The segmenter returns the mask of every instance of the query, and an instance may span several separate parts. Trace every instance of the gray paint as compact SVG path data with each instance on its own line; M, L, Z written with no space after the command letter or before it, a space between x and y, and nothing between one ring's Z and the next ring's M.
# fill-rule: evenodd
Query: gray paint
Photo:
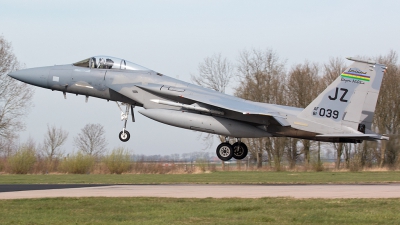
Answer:
M309 105L304 109L286 106L254 102L228 95L181 81L164 75L121 59L110 57L112 61L109 68L105 67L97 68L82 67L86 63L48 67L37 68L22 70L10 73L11 77L33 85L59 91L95 97L108 100L122 102L143 107L142 114L160 122L179 127L234 137L251 137L284 136L332 142L354 142L366 140L388 139L370 131L371 124L382 79L385 66L372 62L353 59L354 63L343 72L370 77L370 81L360 82L356 79L344 78L338 73L338 78ZM154 99L164 101L173 102L202 107L214 111L223 112L223 115L215 115L172 105L157 104ZM364 123L367 129L366 134L357 131L359 123ZM131 65L130 69L121 69L121 61ZM314 112L324 108L324 116L318 112ZM332 116L332 112L337 112L337 116ZM107 56L93 57L99 59Z

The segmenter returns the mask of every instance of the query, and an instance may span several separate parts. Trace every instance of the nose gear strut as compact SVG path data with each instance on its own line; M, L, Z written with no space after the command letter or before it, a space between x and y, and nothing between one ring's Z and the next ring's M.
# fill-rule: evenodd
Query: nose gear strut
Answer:
M121 112L121 121L124 121L124 126L122 130L119 134L119 139L123 142L127 142L130 138L130 134L126 129L127 122L129 115L129 111L131 107L132 115L132 122L135 122L134 113L134 109L133 111L134 106L127 103L121 103L121 105L125 105L126 106L125 113L122 109L120 105L117 101L116 103L119 108Z

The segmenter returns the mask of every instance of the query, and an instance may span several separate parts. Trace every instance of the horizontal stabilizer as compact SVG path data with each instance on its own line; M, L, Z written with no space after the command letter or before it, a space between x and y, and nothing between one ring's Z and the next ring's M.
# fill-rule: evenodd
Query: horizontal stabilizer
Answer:
M325 135L315 135L318 137L336 138L353 138L365 140L369 140L373 139L378 140L389 140L389 137L384 136L376 134L327 134Z

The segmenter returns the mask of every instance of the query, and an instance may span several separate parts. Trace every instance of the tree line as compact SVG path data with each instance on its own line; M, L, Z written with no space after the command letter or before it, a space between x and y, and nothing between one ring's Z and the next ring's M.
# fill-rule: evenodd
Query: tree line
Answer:
M372 59L387 66L383 79L373 122L373 130L378 133L388 134L390 141L365 142L359 144L337 143L322 143L314 141L293 138L279 137L251 138L241 139L248 146L251 158L256 159L259 168L263 166L263 159L268 167L272 167L277 170L281 170L283 166L290 169L294 169L296 165L300 165L307 169L313 168L317 170L322 170L321 149L326 151L331 149L336 152L336 160L335 165L336 169L344 168L358 170L368 167L384 167L395 168L399 165L400 159L399 153L400 145L399 139L400 125L400 69L397 52L391 51L385 55L361 57L367 59ZM259 102L305 108L331 83L346 69L346 63L343 58L332 57L325 63L305 61L288 67L285 60L281 59L277 53L271 49L262 50L256 49L240 51L239 56L236 62L231 62L220 54L205 58L203 62L199 63L197 75L192 75L192 81L197 84L223 93L233 77L238 80L237 85L233 87L235 96L249 100ZM202 135L208 146L212 143L214 135ZM223 137L218 138L223 141Z

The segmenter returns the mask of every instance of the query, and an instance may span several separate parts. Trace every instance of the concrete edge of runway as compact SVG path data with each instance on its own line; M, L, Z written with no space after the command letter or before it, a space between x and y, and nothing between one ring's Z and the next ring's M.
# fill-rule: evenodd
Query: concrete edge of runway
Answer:
M95 185L79 184L27 185L0 185L0 199L20 199L43 198L74 197L156 197L179 198L251 198L274 197L286 197L303 199L308 198L400 198L400 184L380 184L344 185L330 184L320 185L230 185L180 184L158 185Z

